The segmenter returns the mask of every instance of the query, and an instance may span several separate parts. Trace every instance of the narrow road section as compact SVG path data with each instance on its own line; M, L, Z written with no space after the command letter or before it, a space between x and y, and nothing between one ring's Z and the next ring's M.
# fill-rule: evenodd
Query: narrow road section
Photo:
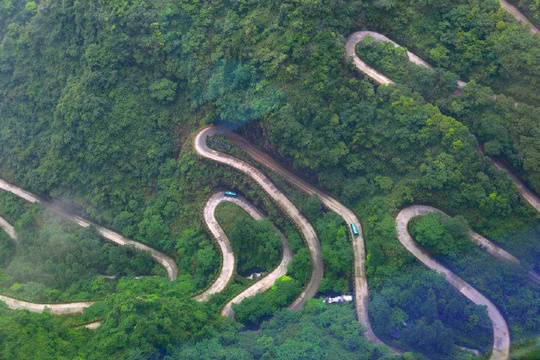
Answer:
M13 241L16 244L18 244L17 235L16 235L14 227L10 224L3 218L0 215L0 229L4 230Z
M199 301L206 301L209 295L223 290L229 281L233 274L235 265L234 264L235 260L229 240L219 224L215 218L215 210L218 204L224 201L233 203L243 208L250 216L256 220L261 220L266 216L250 202L242 196L232 197L227 197L221 192L212 196L207 203L204 210L204 218L207 225L219 244L223 255L223 261L221 273L218 278L206 292L194 298ZM234 312L231 305L241 303L244 299L266 291L274 284L276 280L287 273L287 266L292 260L293 255L286 237L277 228L273 228L280 233L283 246L282 255L282 259L278 266L270 273L243 291L227 303L221 311L222 316L234 317Z
M346 57L352 57L354 63L357 68L373 80L382 85L393 84L393 82L358 58L355 49L358 42L363 40L366 36L370 36L377 40L390 42L397 47L401 46L381 34L369 31L360 31L352 34L348 37L346 45ZM540 211L540 198L527 188L521 180L520 180L504 166L501 162L496 159L489 157L492 162L498 169L506 172L511 180L515 183L519 192L528 203L538 211ZM432 69L433 67L417 56L409 52L409 60L416 64ZM458 80L458 89L463 88L467 83Z
M539 34L540 30L531 23L525 15L518 10L515 6L504 0L499 0L500 4L502 8L506 10L509 13L519 22L524 25L530 25L530 26L529 30L531 34Z
M57 204L43 199L38 196L27 191L19 187L9 183L4 180L0 179L0 188L28 201L34 203L39 203L46 208L53 211L60 216L83 227L93 226L104 238L118 245L124 246L129 245L143 251L149 252L152 257L166 269L169 279L172 281L176 280L178 273L178 267L172 258L146 245L126 238L118 233L75 215L72 214Z
M220 127L210 126L201 130L195 134L193 146L196 152L201 156L232 167L246 174L259 184L268 194L287 214L298 227L306 240L312 263L311 279L300 295L290 306L293 309L300 309L307 300L311 298L317 293L319 286L324 274L324 265L321 254L320 244L316 232L309 222L294 205L263 173L253 166L237 158L214 150L208 147L206 141L209 136L218 134L223 135L225 129Z
M427 214L438 210L434 208L425 206L412 206L402 210L396 218L396 226L399 240L406 249L428 268L436 271L444 275L449 283L474 303L478 305L486 306L488 311L488 315L492 323L493 329L493 347L490 360L505 360L509 359L510 343L510 336L507 324L503 316L493 303L465 281L440 264L435 260L414 241L408 230L408 223L414 217ZM500 255L503 259L507 255Z
M367 277L365 270L365 249L363 236L360 222L353 212L323 191L305 181L293 173L277 161L253 145L248 141L237 134L226 128L218 126L212 126L202 130L197 136L205 134L204 138L213 135L218 134L225 137L259 163L276 173L289 182L308 194L316 194L327 208L344 218L351 234L354 256L354 266L355 300L358 319L366 329L365 336L368 340L378 344L384 344L374 333L371 326L368 310L369 296ZM236 158L212 150L218 157L225 156L229 163L240 162L260 173L257 169ZM352 230L353 223L356 227L358 234L354 234ZM321 257L319 247L317 256ZM198 138L197 143L202 141L202 138ZM206 146L206 140L204 139L204 146Z
M61 304L38 304L14 299L0 295L0 301L4 302L8 307L13 310L27 310L31 312L40 313L44 312L45 310L49 310L51 314L58 315L78 315L83 313L84 309L94 304L94 302L81 302Z
M249 201L243 197L238 195L234 197L225 196L224 192L220 192L213 195L207 202L203 211L204 219L206 224L212 233L219 245L223 259L219 276L214 281L204 292L193 298L198 301L207 301L211 295L223 291L230 281L234 273L235 267L235 256L230 241L215 217L215 212L218 205L223 202L228 202L236 204L246 211L250 216L256 220L265 219L265 215ZM281 239L283 244L282 261L275 270L246 289L226 304L221 314L230 317L234 316L234 312L231 305L239 303L244 299L265 291L271 287L279 277L286 274L288 265L292 259L292 253L289 247L287 239L281 233Z

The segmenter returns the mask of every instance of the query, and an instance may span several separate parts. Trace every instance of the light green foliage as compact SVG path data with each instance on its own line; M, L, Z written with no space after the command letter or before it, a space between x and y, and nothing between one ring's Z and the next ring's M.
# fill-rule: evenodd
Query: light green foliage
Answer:
M29 1L31 2L26 3L25 8L25 10L31 13L36 13L38 10L38 8L37 4L33 1Z
M415 218L411 225L411 234L421 245L433 250L433 254L446 255L450 257L457 257L464 252L468 251L474 245L469 237L468 230L468 226L465 220L461 217L452 218L439 213L431 213L420 218Z

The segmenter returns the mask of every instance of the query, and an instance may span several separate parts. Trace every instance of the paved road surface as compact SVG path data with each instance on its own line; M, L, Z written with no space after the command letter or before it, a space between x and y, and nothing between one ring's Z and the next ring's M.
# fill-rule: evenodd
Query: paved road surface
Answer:
M61 304L38 304L14 299L0 295L0 301L4 302L10 309L17 310L27 310L31 312L40 313L48 309L52 314L57 315L69 315L82 314L85 308L90 306L95 302L84 302Z
M353 241L355 280L355 295L357 315L359 320L366 329L365 337L372 342L379 344L383 344L373 332L369 318L368 308L369 296L367 277L365 271L365 249L361 225L358 219L352 211L324 192L300 178L278 162L254 146L245 139L231 131L225 128L217 126L212 126L202 130L197 134L196 141L196 145L206 146L205 140L207 136L219 134L225 137L249 155L256 161L273 171L308 194L315 194L319 196L324 205L332 211L343 217L350 231L350 224L356 224L360 234L356 237L351 233ZM213 158L221 159L222 156L227 164L236 167L241 163L260 174L264 177L260 171L238 159L218 152L211 149ZM267 192L273 191L277 191L284 197L273 185ZM316 256L320 257L320 249L318 246ZM316 293L316 289L311 290L312 296ZM225 161L216 160L221 162Z
M493 303L465 281L438 263L413 240L408 231L408 224L411 218L429 213L437 210L431 207L423 206L414 206L403 209L396 218L396 226L399 240L405 248L427 267L445 275L448 282L465 296L476 304L487 306L488 311L488 315L491 320L493 328L493 347L490 360L505 360L509 358L510 344L510 334L505 319Z
M73 215L57 204L43 199L19 187L9 183L4 180L0 179L0 189L10 192L32 203L39 203L45 207L53 211L60 216L83 227L94 226L104 238L118 245L130 245L140 250L149 252L154 259L157 262L164 266L167 271L169 279L174 282L178 275L178 267L172 258L148 246L132 240L128 239L117 233L78 216Z
M283 193L260 171L253 166L241 160L209 148L206 143L207 137L213 135L222 133L225 129L211 126L201 130L195 135L193 146L198 154L209 159L228 165L244 173L249 176L261 186L268 194L288 215L298 227L305 238L311 258L312 264L312 269L310 281L300 295L291 306L292 309L300 309L306 301L317 293L319 285L324 275L324 268L319 241L315 231L309 222Z

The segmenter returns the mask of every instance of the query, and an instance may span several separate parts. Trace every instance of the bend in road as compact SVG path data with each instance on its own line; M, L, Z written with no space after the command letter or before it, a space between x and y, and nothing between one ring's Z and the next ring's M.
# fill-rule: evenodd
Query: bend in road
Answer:
M319 286L324 274L324 268L319 241L315 231L309 222L283 193L260 171L252 165L232 156L211 149L206 145L206 140L209 136L223 133L223 128L210 126L202 129L195 135L193 145L197 153L202 156L209 159L232 167L246 174L259 184L267 193L288 215L300 230L306 241L312 262L312 268L310 280L300 295L290 306L291 309L300 309L306 301L317 293Z
M207 301L211 295L222 291L230 281L234 273L235 267L235 259L233 250L227 236L215 217L215 212L218 205L223 202L230 202L239 206L247 212L254 220L260 220L266 216L250 202L242 196L232 197L225 196L223 192L219 192L210 197L205 206L203 212L205 222L214 237L218 243L222 254L222 263L220 273L207 290L193 298L198 301ZM275 280L286 273L288 265L292 258L292 254L288 246L288 243L282 233L283 251L283 258L277 269L242 292L225 305L222 315L229 316L234 315L232 308L232 304L241 302L244 298L249 297L266 290L274 284Z
M90 306L95 302L80 302L61 304L40 304L23 301L0 295L0 301L5 303L9 309L16 310L27 310L31 312L40 313L48 309L53 315L69 315L82 314L85 308ZM12 240L16 242L17 240L16 234L13 226L0 217L0 227L5 230Z
M488 310L488 315L491 320L493 328L493 347L490 360L505 360L509 358L510 344L510 336L507 324L503 316L493 303L469 284L436 261L415 242L408 231L408 223L413 217L426 214L438 210L434 208L426 206L414 206L403 209L396 218L396 226L399 240L404 247L414 256L427 267L444 275L449 283L469 299L476 304L486 306Z
M19 187L9 183L4 180L0 179L0 188L28 201L34 203L38 203L66 219L77 224L82 227L94 226L100 234L106 239L118 245L124 246L129 245L143 251L149 252L152 257L166 269L169 279L174 282L178 275L178 267L172 258L144 244L128 239L121 235L111 230L101 226L83 218L71 214L66 210L54 203L43 199Z
M241 303L244 299L266 291L274 284L276 280L287 273L287 267L292 260L293 255L288 243L288 241L284 234L274 227L275 231L281 235L282 246L282 259L278 266L271 272L246 289L236 296L225 305L221 312L222 316L234 317L234 312L231 305ZM240 196L236 197L225 197L222 193L218 193L211 198L217 197L219 202L224 201L228 201L236 204L240 206L250 214L256 221L264 218L264 214L246 199ZM212 209L208 209L211 214L214 221L210 222L207 221L207 209L205 209L205 221L216 239L218 239L217 234L220 234L222 240L225 235L213 215L215 210L215 205ZM221 246L223 252L223 247Z
M363 40L366 36L370 36L380 41L385 41L390 42L399 48L399 45L385 36L381 34L369 31L360 31L352 34L348 37L346 45L346 57L352 57L354 63L357 68L373 80L382 85L394 84L395 83L374 69L358 58L355 49L357 43ZM499 161L493 158L489 157L492 162L498 169L506 172L511 180L515 183L519 192L528 203L538 211L540 211L540 198L530 190L512 173ZM410 61L422 66L432 69L433 67L417 56L409 52L408 51ZM458 88L460 89L467 84L462 81L458 81Z
M316 194L321 200L327 208L341 216L347 224L351 235L354 255L354 266L355 300L358 319L366 329L365 336L368 340L378 344L384 344L374 333L372 329L368 313L369 293L365 268L365 249L361 226L360 222L353 212L323 191L303 180L274 159L254 146L242 137L228 129L218 126L214 126L202 130L199 134L204 133L208 136L214 134L219 134L225 137L259 163L273 171L308 194ZM354 236L351 230L350 224L356 224L359 232L359 236ZM233 157L228 156L228 161L233 162L241 161Z

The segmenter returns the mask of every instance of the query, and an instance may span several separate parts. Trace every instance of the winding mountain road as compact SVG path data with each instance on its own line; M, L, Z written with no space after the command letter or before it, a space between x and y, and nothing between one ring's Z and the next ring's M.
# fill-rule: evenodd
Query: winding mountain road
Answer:
M263 173L253 166L235 157L213 150L207 146L206 141L209 136L223 133L226 129L219 127L211 126L202 129L195 134L193 145L196 152L201 156L232 167L246 174L259 184L267 193L288 215L300 230L306 241L312 262L312 268L310 280L300 295L290 306L293 309L300 309L306 301L317 293L319 285L324 275L324 265L321 254L320 244L316 232L309 222L294 205Z
M215 217L215 212L218 205L223 202L228 202L236 204L246 211L254 220L260 220L266 216L250 202L242 196L232 197L225 196L223 192L219 192L210 197L205 206L203 212L205 222L218 243L221 250L223 260L219 276L214 281L204 292L193 298L198 301L207 301L211 295L222 291L230 281L234 273L235 265L235 258L232 247L227 236L223 230ZM223 316L235 316L231 305L239 303L244 299L253 296L270 288L279 277L286 274L288 265L292 259L292 253L289 247L287 239L281 233L281 238L283 245L282 260L276 269L246 289L226 304L222 312Z
M353 58L353 62L357 68L373 80L382 85L394 84L394 82L368 65L357 56L355 49L358 42L363 40L366 36L370 36L377 40L390 42L397 47L401 46L381 34L369 31L360 31L352 34L348 37L346 44L346 58ZM538 211L540 211L540 198L524 185L522 181L520 180L505 167L499 160L489 157L495 167L507 173L509 177L516 185L519 192L528 203ZM409 60L414 63L432 69L433 67L426 62L408 51ZM461 88L467 84L462 81L458 81L458 88Z
M195 145L197 150L201 155L237 168L246 173L253 178L258 177L257 183L264 184L263 188L273 197L284 199L293 207L292 203L256 168L236 158L208 148L206 144L206 137L214 135L220 135L225 137L259 163L276 173L308 194L316 194L326 207L342 217L351 231L350 225L355 223L359 231L359 235L355 236L351 233L354 256L354 275L356 308L358 319L366 329L365 336L368 340L378 344L384 344L373 332L369 318L368 308L369 296L367 277L365 270L365 249L361 226L360 222L353 212L323 191L308 183L293 173L277 161L259 149L237 134L226 128L218 126L211 126L201 130L195 137ZM317 247L310 251L313 257L320 258L320 247L317 240ZM316 288L310 288L311 297L317 292L318 284ZM298 303L294 303L292 308L299 308ZM321 267L322 271L322 259L320 259ZM311 284L307 287L315 286Z
M448 282L468 298L477 304L488 306L488 315L493 323L494 342L491 360L509 359L510 338L508 327L504 318L493 303L466 282L435 261L430 255L423 251L408 233L407 224L412 217L440 210L426 206L411 206L401 211L396 219L396 225L400 242L419 260L429 268L439 272L445 274ZM392 84L393 81L369 66L356 55L356 44L367 36L370 36L377 40L390 42L396 46L400 46L382 34L369 31L360 31L352 34L348 37L346 45L346 57L351 57L356 67L369 77L378 83L384 85ZM530 190L498 160L490 158L492 162L498 169L506 172L511 180L515 183L518 190L525 200L538 211L540 211L540 199ZM504 250L498 247L477 233L471 232L471 239L493 256L499 259L512 262L517 264L521 264L519 260ZM432 66L412 53L408 52L409 60L418 65L432 69ZM538 274L531 270L529 277L536 282L540 279ZM458 87L460 89L467 84L459 80Z
M0 189L10 192L17 196L26 200L32 203L39 203L46 208L53 211L60 216L83 227L87 227L91 226L95 227L102 237L118 245L123 246L129 245L146 252L150 253L154 260L164 266L171 281L174 281L178 275L178 267L172 258L144 244L128 239L121 235L111 230L78 216L73 215L56 203L42 199L36 195L29 192L0 178Z
M130 245L140 250L149 252L155 261L164 266L167 271L169 279L174 282L178 275L178 269L173 259L162 253L145 245L126 238L119 234L80 217L73 215L55 203L41 199L40 197L12 184L0 179L0 189L11 192L15 195L32 203L38 203L66 219L77 224L82 227L94 226L103 237L116 244L123 246ZM34 312L42 312L47 309L54 315L68 315L81 314L85 308L90 306L95 302L78 302L62 304L41 304L28 302L0 295L0 301L4 302L10 309L16 310L25 309ZM0 217L0 228L6 232L14 242L18 242L14 227L4 219Z
M408 223L413 217L427 214L431 212L437 212L440 210L427 206L416 205L403 209L396 218L396 226L399 240L406 249L428 268L445 275L447 281L465 296L477 305L487 306L488 314L493 326L493 347L490 360L505 360L509 358L510 344L510 333L506 321L498 309L493 303L465 281L440 264L435 260L414 241L408 230ZM505 252L500 248L501 252L494 251L496 246L491 244L492 251L487 250L493 255L503 259L512 261L513 256ZM486 238L485 241L489 242Z
M220 274L210 288L195 298L197 301L206 301L211 294L222 291L230 280L233 274L235 266L235 259L230 242L223 230L215 218L215 211L218 204L225 201L233 203L243 208L250 216L256 220L261 220L266 216L250 202L242 196L232 197L227 197L221 192L212 196L208 201L204 211L204 218L207 225L219 244L223 255L223 262ZM277 228L273 228L280 234L283 247L282 254L282 259L278 266L270 273L253 284L236 296L225 305L221 312L222 316L234 317L234 312L231 305L238 304L246 298L251 297L267 290L274 284L276 280L287 273L287 267L292 260L293 255L286 238Z

